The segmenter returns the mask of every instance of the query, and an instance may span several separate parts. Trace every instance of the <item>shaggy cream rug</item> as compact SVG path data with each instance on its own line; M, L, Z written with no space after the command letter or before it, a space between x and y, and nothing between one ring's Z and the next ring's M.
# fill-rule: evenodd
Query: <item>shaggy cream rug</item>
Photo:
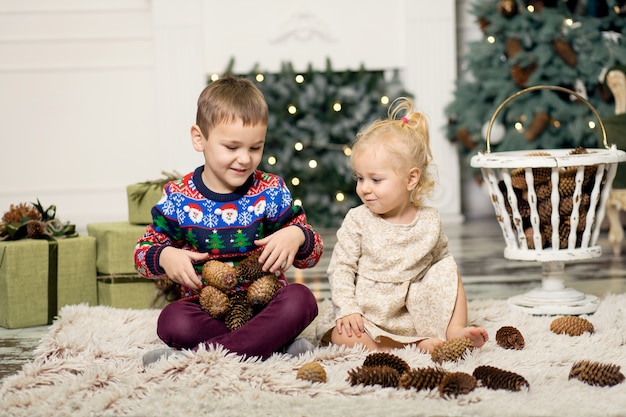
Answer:
M491 339L483 348L469 352L458 362L443 362L444 369L471 373L479 365L490 365L517 373L528 381L530 388L517 392L490 389L480 386L470 393L449 399L440 397L438 390L421 391L358 385L352 387L347 380L348 371L361 366L368 353L360 349L347 349L334 346L319 348L295 359L278 353L264 362L254 358L245 359L218 348L161 360L145 370L142 365L142 354L152 349L164 346L156 336L155 327L158 310L123 310L106 307L68 306L64 308L35 352L34 359L17 374L4 379L0 391L0 415L25 416L322 416L615 416L626 416L626 381L611 387L598 387L567 377L574 362L584 360L619 365L623 374L626 368L626 295L606 295L595 315L587 317L595 327L595 333L572 337L552 333L549 328L554 317L537 317L511 311L504 300L470 301L470 320L488 329ZM506 350L495 342L496 331L503 326L515 326L526 340L523 350ZM320 363L329 377L327 383L314 383L296 378L297 370L304 364L313 361ZM407 361L412 368L435 366L429 355L410 348L391 352ZM327 301L321 304L321 313L317 320L329 320ZM314 322L303 334L310 339L316 338Z

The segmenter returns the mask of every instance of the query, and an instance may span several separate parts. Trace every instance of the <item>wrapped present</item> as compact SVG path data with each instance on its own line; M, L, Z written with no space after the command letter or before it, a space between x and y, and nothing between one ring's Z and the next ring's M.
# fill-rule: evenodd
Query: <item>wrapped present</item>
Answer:
M163 307L167 302L158 287L153 280L147 279L142 277L137 274L123 274L121 275L99 275L97 279L98 293L98 304L117 308L132 309L143 309Z
M130 224L146 225L152 223L151 209L160 199L162 195L164 185L170 181L181 178L181 175L175 171L171 173L162 170L164 177L160 179L127 185L128 214Z
M56 206L52 205L45 209L37 199L37 203L23 203L12 205L2 218L0 224L0 326L11 328L37 326L51 323L60 308L65 305L83 303L95 305L97 300L96 287L95 249L97 245L93 237L79 237L75 230L75 225L61 222L56 216Z
M9 328L32 327L51 323L60 308L64 305L86 303L90 305L97 305L96 272L96 239L88 236L78 236L58 239L24 239L12 241L0 241L0 326Z
M106 222L104 223L93 223L87 225L88 234L96 238L97 244L96 266L98 275L135 274L136 272L133 256L135 247L139 238L145 233L146 226L132 224L128 222Z

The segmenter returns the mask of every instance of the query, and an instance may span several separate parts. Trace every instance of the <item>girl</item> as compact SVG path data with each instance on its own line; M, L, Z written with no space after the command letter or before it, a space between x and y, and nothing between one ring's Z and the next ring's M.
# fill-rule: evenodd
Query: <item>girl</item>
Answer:
M448 249L447 242L437 210L423 205L423 199L434 190L434 182L428 170L432 159L426 117L421 113L414 111L412 100L401 98L392 103L388 119L375 122L358 134L352 149L351 163L357 181L356 191L363 204L349 211L337 233L337 242L332 255L328 271L335 318L334 327L323 330L332 343L350 347L360 343L370 350L388 350L415 343L422 351L429 352L446 338L469 337L476 347L481 347L488 339L487 331L479 327L468 327L466 295L454 260Z

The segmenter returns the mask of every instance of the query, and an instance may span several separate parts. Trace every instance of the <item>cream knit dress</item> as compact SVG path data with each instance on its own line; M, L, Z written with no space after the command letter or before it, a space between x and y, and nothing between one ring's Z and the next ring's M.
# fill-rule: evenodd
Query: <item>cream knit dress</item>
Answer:
M445 333L455 305L458 286L457 266L447 247L448 240L443 231L438 211L430 207L423 207L419 209L413 222L409 224L391 224L362 205L349 211L337 233L338 240L333 251L328 271L334 317L325 329L318 329L321 334L328 334L335 325L335 320L353 313L359 313L370 322L365 324L366 333L378 342L384 336L401 343L410 343L433 337L445 339Z

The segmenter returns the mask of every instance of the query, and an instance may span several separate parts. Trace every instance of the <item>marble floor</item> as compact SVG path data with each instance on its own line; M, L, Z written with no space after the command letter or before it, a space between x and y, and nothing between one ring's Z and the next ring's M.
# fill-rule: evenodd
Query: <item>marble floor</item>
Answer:
M468 299L507 299L527 292L542 285L542 266L539 262L506 260L503 255L504 243L500 228L495 219L470 220L462 224L449 224L444 227L449 240L449 247L456 259L462 276ZM598 243L602 250L602 255L598 258L582 261L565 263L563 282L566 287L600 298L608 293L626 293L626 247L622 251L621 257L614 255L608 242L607 231L602 231ZM48 325L30 328L18 329L5 329L0 327L0 379L17 372L32 356L34 348L38 345L40 339L48 330ZM325 242L325 253L318 265L314 268L306 270L291 269L287 274L291 282L301 282L310 287L320 301L330 297L326 271L335 240L335 230L322 230L322 234Z

